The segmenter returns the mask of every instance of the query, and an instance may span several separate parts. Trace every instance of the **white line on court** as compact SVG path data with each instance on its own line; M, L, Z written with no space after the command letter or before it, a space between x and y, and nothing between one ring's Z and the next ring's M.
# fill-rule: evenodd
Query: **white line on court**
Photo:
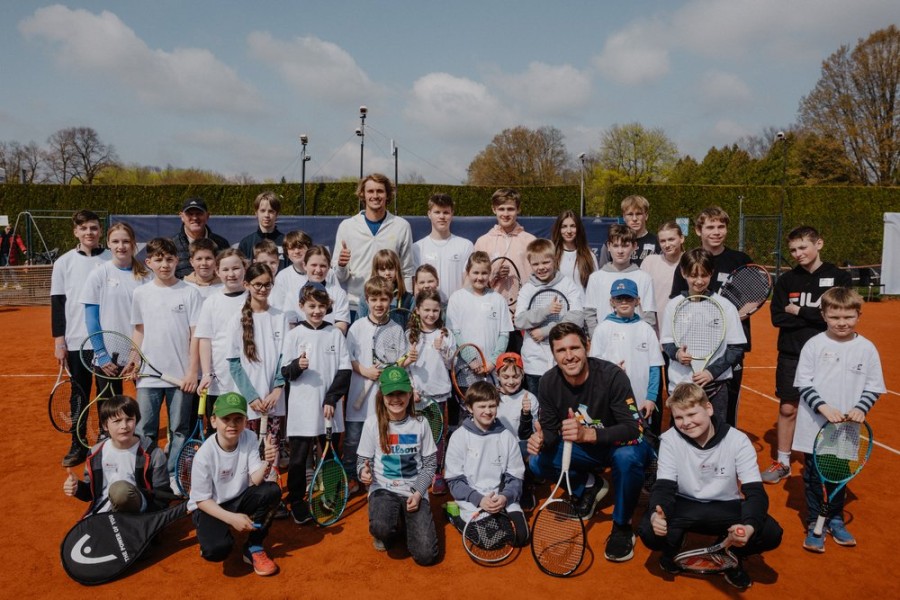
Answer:
M900 396L900 393L891 390L887 390L887 393L890 394L898 396Z
M0 378L56 378L58 374L0 374Z
M772 401L776 403L780 403L778 399L762 392L754 389L742 384L742 388L757 394L762 397ZM876 440L874 443L877 446L881 447L890 452L895 454L900 455L900 450L895 449L880 442Z

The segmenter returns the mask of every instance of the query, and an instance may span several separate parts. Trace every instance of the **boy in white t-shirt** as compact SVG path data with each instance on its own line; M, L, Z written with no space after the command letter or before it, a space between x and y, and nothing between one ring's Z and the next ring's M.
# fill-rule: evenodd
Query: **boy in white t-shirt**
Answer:
M265 480L278 454L277 445L270 434L265 441L265 462L260 459L258 436L246 428L247 416L247 402L240 394L229 392L219 396L214 406L211 421L217 432L205 441L194 457L192 468L190 497L188 503L196 530L202 558L212 562L223 562L230 553L234 543L231 528L240 533L248 532L248 538L242 552L244 561L252 566L256 574L266 576L275 574L279 569L267 555L262 544L268 533L271 517L281 501L281 491L277 483Z
M198 385L199 359L196 344L192 344L194 328L198 322L202 299L194 288L175 277L177 262L177 249L169 238L153 238L146 246L146 263L155 275L153 281L136 289L133 296L132 311L133 339L149 362L162 373L181 379L181 385L176 387L160 378L140 378L137 383L137 400L144 418L138 425L137 435L157 441L162 402L166 402L168 414L168 426L172 433L171 442L168 448L168 465L173 492L179 488L173 483L178 454L190 432L191 398Z
M661 435L657 476L639 531L642 542L652 550L661 550L660 568L669 573L678 573L679 569L673 559L680 550L686 533L692 532L732 539L732 551L740 558L774 549L780 545L783 531L779 524L768 514L768 498L761 479L755 450L747 435L730 426L713 411L713 407L702 388L692 383L682 383L677 386L666 402L672 413L675 426ZM737 567L723 572L727 581L740 590L752 586L752 581L740 563ZM743 535L738 535L738 527L743 528Z
M306 252L313 244L311 237L303 231L295 230L284 235L284 250L290 264L276 274L273 288L270 294L269 301L272 305L281 310L286 314L292 327L301 321L297 308L300 290L308 282L305 263Z
M432 227L429 235L415 242L413 246L413 258L415 269L426 263L434 266L437 271L442 304L446 305L451 294L463 286L466 263L470 254L474 251L474 245L470 240L452 234L450 230L454 208L453 200L448 194L436 193L429 198L427 215Z
M606 246L611 260L602 265L600 269L591 274L585 293L585 318L587 330L592 332L598 323L610 312L609 293L613 281L624 278L633 280L637 286L642 301L638 311L644 321L652 327L656 326L657 318L652 278L632 262L632 256L637 247L635 232L625 225L612 225L609 230Z
M659 434L661 418L652 416L657 412L661 414L659 399L661 372L664 363L658 339L653 329L635 312L641 301L636 283L628 278L614 281L610 290L610 304L613 311L598 324L592 335L592 342L589 355L614 363L625 371L631 383L639 409L644 419L653 426L654 433Z
M555 257L555 247L551 241L544 239L536 239L528 244L526 252L531 271L528 281L521 287L516 305L514 325L524 331L521 353L525 368L525 388L533 394L537 394L538 386L541 376L554 365L548 339L549 331L557 322L571 322L583 327L583 296L581 287L557 269ZM530 304L534 296L546 289L554 290L564 295L568 302L568 307L563 306L560 302L530 308Z
M847 487L843 488L830 502L823 535L815 536L814 528L823 500L821 482L812 454L814 442L819 429L828 421L835 423L846 420L862 423L880 395L886 391L879 354L874 345L856 332L863 300L856 291L848 288L836 287L824 292L820 299L822 314L827 326L826 331L811 338L802 348L793 385L801 391L792 449L805 453L805 467L803 475L807 508L807 533L803 548L816 553L824 552L825 533L829 533L837 544L843 546L856 546L856 540L844 525L843 510Z
M184 277L183 281L196 289L204 300L220 290L223 285L217 274L216 267L216 255L218 248L210 238L200 238L191 242L189 246L190 262L193 272Z

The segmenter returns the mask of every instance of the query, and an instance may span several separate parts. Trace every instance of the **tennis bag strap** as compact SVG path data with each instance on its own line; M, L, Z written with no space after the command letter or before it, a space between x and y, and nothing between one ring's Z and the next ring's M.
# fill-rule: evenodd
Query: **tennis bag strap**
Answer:
M122 513L110 512L89 516L78 522L66 535L61 545L60 551L63 568L72 579L84 585L94 585L107 582L120 576L144 553L156 534L169 524L187 514L186 501L164 510L146 513Z

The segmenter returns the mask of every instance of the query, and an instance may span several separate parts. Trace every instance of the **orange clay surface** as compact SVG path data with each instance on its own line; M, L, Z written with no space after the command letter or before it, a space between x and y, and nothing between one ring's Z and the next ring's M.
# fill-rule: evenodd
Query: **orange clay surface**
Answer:
M745 563L755 585L740 595L719 576L675 576L664 574L657 566L658 557L637 542L634 559L617 565L603 559L603 549L611 527L611 507L606 500L588 526L589 551L578 574L570 579L554 579L539 572L527 547L503 567L487 568L473 564L461 547L460 537L442 517L440 506L448 497L434 497L432 506L444 555L435 567L417 567L405 551L375 552L368 534L365 497L354 496L342 521L332 527L296 526L291 520L276 521L267 541L270 553L282 571L272 578L254 576L235 551L223 564L202 561L189 518L167 528L161 539L125 578L96 588L83 587L68 578L60 564L59 543L86 506L62 493L65 471L59 463L68 448L68 438L51 428L45 404L57 370L52 354L48 308L0 308L4 350L0 365L0 384L5 393L5 434L0 439L0 496L4 510L0 539L4 550L2 598L295 598L312 599L384 598L389 600L435 598L645 598L709 598L741 595L762 598L900 598L900 580L895 569L900 517L897 495L900 490L900 363L893 346L900 338L900 301L866 304L859 329L879 347L889 392L881 397L870 418L878 444L867 467L852 484L846 507L847 525L860 542L856 548L840 548L829 539L823 556L803 551L803 491L797 463L788 482L768 487L770 510L786 531L781 548ZM772 461L777 407L774 397L775 334L766 307L753 317L753 351L748 357L738 423L758 449L762 469Z

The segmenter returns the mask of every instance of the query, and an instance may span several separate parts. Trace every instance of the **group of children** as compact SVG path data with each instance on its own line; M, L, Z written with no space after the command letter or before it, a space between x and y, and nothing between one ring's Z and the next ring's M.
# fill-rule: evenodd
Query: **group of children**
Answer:
M781 402L776 463L760 476L751 444L736 427L737 401L732 396L749 343L749 323L716 291L732 268L750 261L724 245L729 216L716 206L699 213L695 226L702 247L684 252L682 230L671 220L659 227L659 241L645 229L650 204L637 195L622 202L626 225L612 226L599 263L587 245L582 223L571 210L560 215L551 240L535 239L516 222L521 200L514 190L500 190L491 198L498 225L474 244L450 233L453 200L439 193L428 202L432 234L414 245L416 271L408 292L401 257L391 249L376 251L352 321L346 292L335 278L330 251L299 231L281 235L287 266L271 235L262 235L253 248L253 265L237 248L219 252L202 237L190 244L192 275L176 279L177 251L169 239L157 238L146 244L146 268L135 259L134 231L122 222L106 234L111 253L100 249L99 217L83 210L74 217L79 247L58 260L51 289L56 356L88 390L91 373L79 363L79 342L89 333L108 328L133 336L153 365L182 380L180 386L145 377L137 382L137 401L121 395L121 386L99 406L107 437L89 451L86 482L69 473L63 491L92 502L90 510L148 510L171 498L176 456L190 429L194 393L208 391L211 435L195 460L189 503L204 558L222 561L234 544L229 528L250 533L243 556L261 576L278 571L261 546L272 515L280 511L281 493L271 474L273 464L287 468L287 505L296 524L311 521L306 495L308 463L324 437L326 420L333 421L352 494L367 485L373 547L386 550L401 534L417 564L433 564L440 557L428 494L451 493L459 509L458 528L477 510L508 512L516 527L518 545L528 543L528 529L523 510L535 505L525 446L539 409L538 380L554 364L547 337L556 321L572 322L591 334L590 355L617 364L629 377L639 413L660 433L663 371L667 364L668 400L674 427L661 436L656 483L639 533L649 548L662 550L661 568L675 572L674 557L687 530L733 537L741 555L768 550L780 544L781 529L769 515L762 483L775 483L789 475L790 448L805 453L809 522L814 521L822 498L810 451L816 428L826 420L862 420L884 388L877 351L854 331L862 303L839 270L818 258L823 242L814 228L798 227L787 238L798 267L778 280L771 305L773 324L780 328L777 388ZM676 347L671 325L672 310L687 295L711 295L726 312L726 340L701 372L694 374L687 349ZM455 403L449 373L455 349L466 342L482 348L495 384L475 384ZM384 368L372 355L375 333L385 327L405 330L412 348L400 364ZM507 299L492 290L492 258L510 256L525 279L512 314ZM436 401L451 434L436 440L415 406ZM833 502L827 530L841 546L856 543L843 524L841 499ZM548 288L563 294L569 306L530 307L531 297ZM166 459L156 444L162 402L166 401L170 434ZM75 433L63 466L73 467L86 458ZM256 431L265 413L269 433L261 459ZM821 553L825 541L810 530L803 547ZM748 587L750 579L741 568L726 575L736 587ZM257 198L257 217L271 219L271 198ZM93 348L95 364L110 363L102 348Z

